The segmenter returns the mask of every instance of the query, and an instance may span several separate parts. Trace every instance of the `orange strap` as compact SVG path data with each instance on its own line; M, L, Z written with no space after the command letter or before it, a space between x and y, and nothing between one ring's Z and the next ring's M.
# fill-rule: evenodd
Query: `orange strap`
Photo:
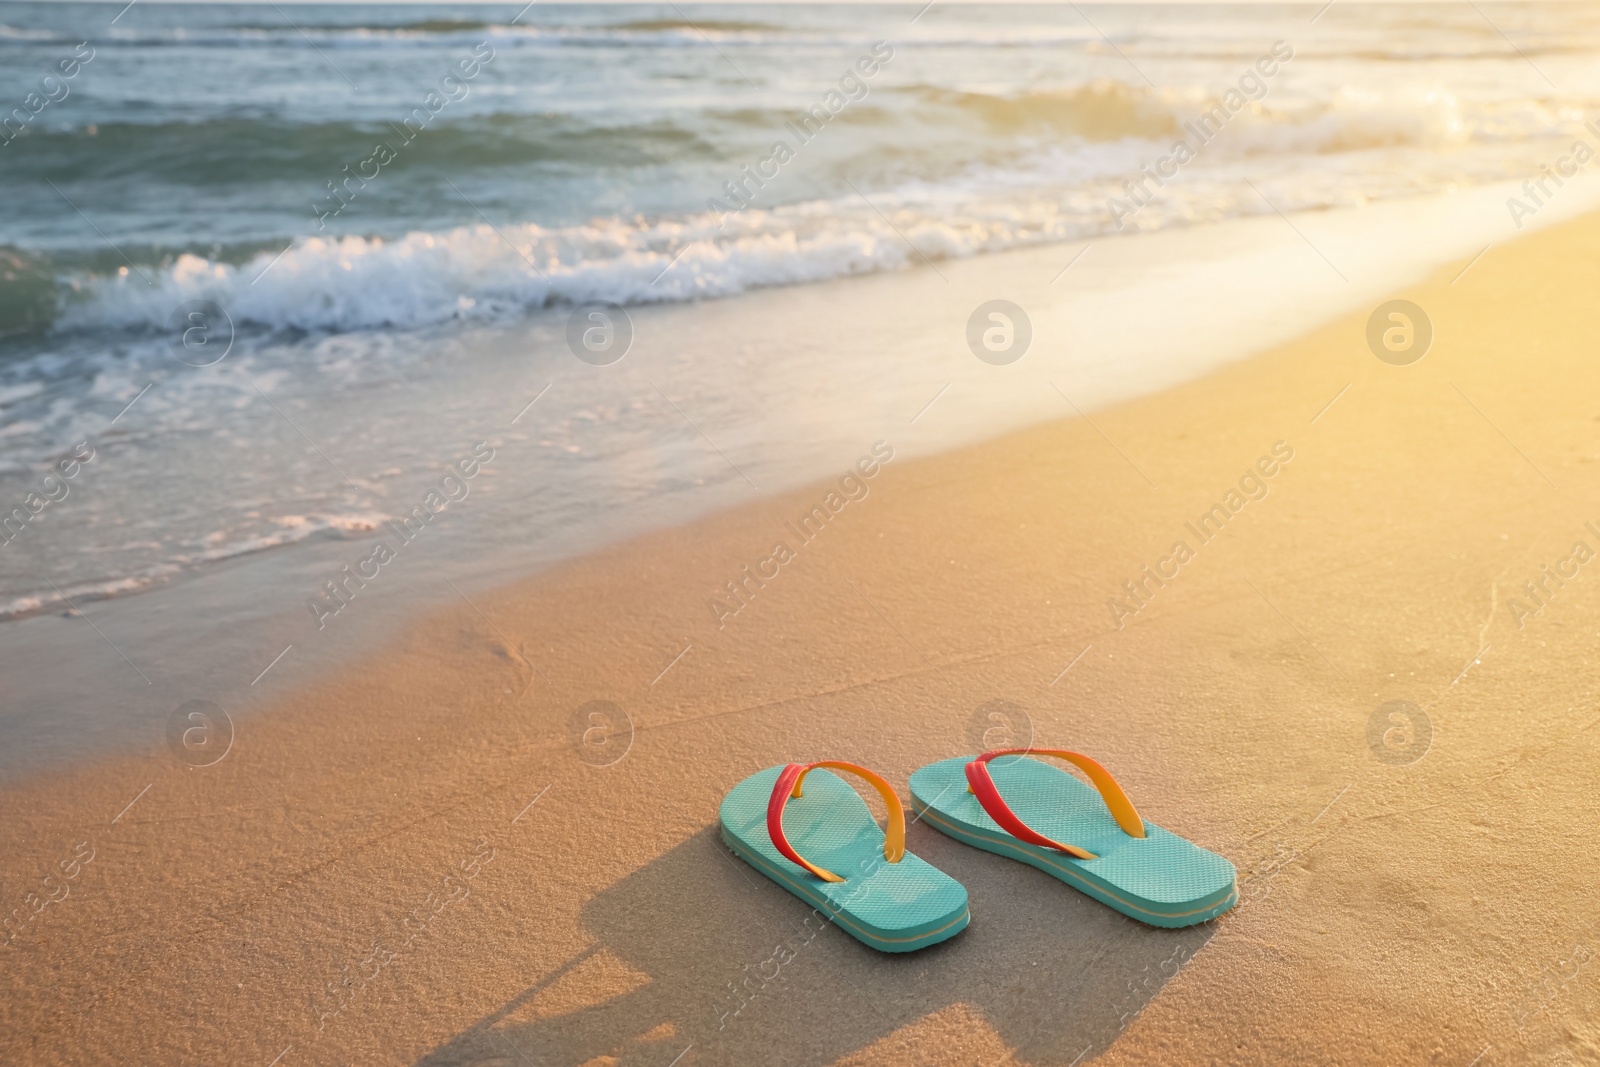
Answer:
M867 769L847 762L823 761L807 764L787 764L779 774L769 801L767 817L769 836L780 854L825 881L842 883L845 879L804 859L788 844L781 821L788 799L801 797L803 779L810 770L818 767L849 772L862 778L875 787L884 800L888 810L888 822L885 832L884 854L889 863L899 863L905 852L905 824L903 808L894 790L882 777Z
M1064 750L1008 749L984 753L965 766L970 790L993 820L1013 836L1028 843L1056 849L1081 859L1095 859L1096 855L1081 848L1053 840L1031 829L1013 812L1000 795L987 766L990 759L1007 755L1045 755L1063 759L1082 769L1096 787L1119 826L1131 836L1143 839L1146 835L1143 822L1129 799L1111 774L1097 762L1083 755Z

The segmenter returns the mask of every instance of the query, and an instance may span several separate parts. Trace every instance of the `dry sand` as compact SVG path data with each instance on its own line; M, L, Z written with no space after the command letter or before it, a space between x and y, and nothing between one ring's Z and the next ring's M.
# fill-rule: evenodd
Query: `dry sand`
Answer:
M619 545L425 620L392 647L238 725L234 749L216 766L189 769L163 749L26 781L4 792L2 894L19 927L4 948L0 1059L7 1063L746 1064L1600 1063L1600 790L1595 789L1600 561L1583 565L1539 614L1522 617L1510 600L1600 527L1600 371L1593 353L1600 217L1493 250L1453 284L1459 264L1405 294L1429 312L1438 336L1419 364L1390 367L1367 351L1364 314L1178 389L929 460L898 459L719 630L708 599L766 552L826 490L815 487ZM841 757L874 766L898 785L921 763L977 749L997 700L1038 742L1090 752L1116 772L1146 817L1234 860L1245 902L1219 921L1181 932L1144 928L1034 870L912 827L909 846L969 886L973 924L953 941L906 957L878 955L832 928L806 934L801 903L727 854L714 833L718 798L744 774L783 761ZM1426 710L1432 746L1413 763L1384 762L1367 740L1373 710L1400 699ZM1294 455L1207 545L1185 529L1280 440ZM1195 556L1120 629L1106 601L1182 538ZM596 699L625 708L633 727L587 735L574 714Z

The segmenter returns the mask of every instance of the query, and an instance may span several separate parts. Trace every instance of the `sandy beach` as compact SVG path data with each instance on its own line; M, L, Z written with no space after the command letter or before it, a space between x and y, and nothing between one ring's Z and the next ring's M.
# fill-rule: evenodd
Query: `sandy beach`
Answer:
M1432 320L1433 343L1421 361L1395 366L1368 350L1368 310L1182 386L938 456L914 459L863 439L857 478L830 480L615 545L433 614L378 651L239 720L225 759L190 767L165 745L8 785L0 834L7 925L0 1058L17 1063L809 1064L1600 1063L1594 767L1600 598L1592 595L1599 387L1590 328L1600 217L1590 216L1455 264L1402 293ZM731 856L714 832L717 801L738 779L772 763L830 758L869 764L902 789L913 769L1009 736L1093 754L1117 775L1147 818L1225 855L1240 869L1242 906L1215 922L1180 932L1142 927L1037 872L912 826L908 847L969 887L973 923L954 940L908 957L880 956L832 928L807 928L802 904ZM736 602L727 584L778 569ZM925 270L897 280L937 292Z

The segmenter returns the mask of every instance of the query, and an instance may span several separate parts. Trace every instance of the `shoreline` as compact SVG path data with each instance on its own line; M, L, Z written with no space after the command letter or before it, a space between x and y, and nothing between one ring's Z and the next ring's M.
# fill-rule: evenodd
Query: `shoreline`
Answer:
M1562 222L1600 206L1600 175L1579 175L1567 190L1515 224L1500 208L1525 192L1514 181L1299 216L1289 231L1274 216L1243 216L1222 222L1027 246L943 261L933 270L948 286L955 275L959 303L993 289L1025 293L1040 303L1029 305L1056 330L1041 329L1037 344L1058 349L1049 370L1081 379L1068 403L1085 412L1184 382L1249 354L1292 340L1304 326L1361 305L1370 294L1413 283L1439 265ZM724 324L778 316L788 327L812 330L806 347L838 342L869 323L865 307L901 300L936 309L927 266L768 286L714 300L632 305L631 313L660 328L645 356L683 359L681 348L660 338L707 313ZM91 603L180 584L216 563L298 548L320 536L353 536L396 515L359 511L320 517L299 534L288 530L110 578L66 587L75 600ZM561 362L564 307L540 309L523 320L473 324L455 334L440 328L353 331L312 336L306 343L379 341L389 337L423 347L454 342L481 358L500 359L529 332L534 346ZM1127 320L1123 307L1145 301L1195 304L1186 291L1214 289L1205 296L1237 299L1256 285L1268 287L1266 323L1186 305L1175 330ZM1062 416L1060 406L1031 406L989 393L982 399L1006 405L1001 417L961 426L954 438L916 441L918 454L962 446ZM50 613L64 602L48 590L30 588L0 602L0 625ZM1328 300L1326 267L1350 284L1334 261L1349 256L1348 271L1370 276L1336 300ZM943 366L949 385L979 386L962 350ZM846 325L830 328L807 317L817 305L842 304ZM1190 341L1186 357L1175 357L1180 331L1229 333L1228 342ZM1098 260L1072 278L1081 291L1054 288L1092 247ZM913 424L942 397L905 392L899 403L919 405ZM1243 283L1220 287L1206 275L1222 269L1248 276ZM826 469L812 466L802 472L784 471L787 485L824 475ZM964 325L942 313L939 342ZM1385 246L1395 227L1407 227L1399 253ZM27 480L17 496L51 501ZM297 346L266 343L261 352L293 352ZM890 420L880 417L860 431L881 430ZM1067 347L1089 346L1064 360L1059 353ZM129 403L109 421L112 426L135 405ZM385 500L405 511L411 500ZM1112 345L1095 337L1122 333ZM490 384L481 373L472 385ZM1106 279L1083 278L1104 270Z
M814 482L601 547L407 624L390 640L308 685L273 690L269 710L235 720L226 757L202 767L165 744L4 785L5 912L53 896L8 945L0 1049L44 1063L136 1059L451 1064L495 1061L745 1063L778 1045L810 1063L965 1062L1007 1054L1031 1064L1471 1062L1511 1062L1600 1047L1592 983L1538 984L1596 941L1592 789L1600 597L1585 596L1583 570L1537 617L1516 616L1505 600L1600 512L1590 481L1598 389L1586 332L1600 217L1588 215L1391 293L1427 309L1436 337L1420 362L1394 367L1366 347L1366 313L1336 317L1293 341L1162 390L934 455L899 454L820 537L720 630L706 600L822 492ZM817 934L730 1026L715 1026L744 977L804 914L791 897L716 847L715 804L735 781L783 759L841 758L871 766L899 786L916 766L982 745L997 727L1092 754L1113 770L1148 819L1228 856L1240 870L1241 908L1179 937L1138 926L1040 874L914 826L907 847L969 886L972 927L897 967L831 930ZM1104 601L1281 439L1296 453L1138 617L1114 629Z
M1 624L17 660L5 705L0 780L136 747L175 706L205 698L246 717L290 688L332 673L430 612L614 542L808 485L849 465L874 440L888 440L905 459L943 453L1065 417L1089 416L1225 367L1425 272L1453 247L1464 261L1482 253L1483 226L1510 226L1495 188L1299 218L1292 228L1275 217L1130 237L1078 249L1048 245L927 267L761 291L726 300L635 308L636 349L616 366L596 369L569 356L561 314L432 341L441 351L364 369L385 392L324 401L317 388L277 393L269 406L225 363L197 372L187 367L167 401L160 386L123 422L139 432L96 456L93 489L51 507L45 519L76 522L148 499L137 472L164 456L144 419L153 405L244 393L250 415L237 431L262 443L268 478L281 457L304 456L297 477L345 485L284 421L284 408L344 470L379 487L380 495L334 505L330 513L348 526L158 579L160 587L96 600L55 579L117 651L61 613L62 604ZM500 456L465 501L441 514L396 574L375 584L323 631L308 623L305 600L374 551L361 526L413 506L439 483L432 459L452 462L475 441L488 441ZM968 348L966 312L1000 293L1019 299L1033 319L1031 349L1009 366L979 362ZM1572 185L1536 222L1549 225L1585 204L1594 189ZM202 485L216 474L208 456L176 456L179 481ZM391 481L384 476L399 448L423 456ZM426 410L437 427L417 442L414 413ZM364 443L376 413L394 426ZM127 705L106 710L105 692L126 693ZM729 571L766 557L770 539ZM1167 557L1170 541L1129 569ZM1341 282L1324 255L1357 281Z

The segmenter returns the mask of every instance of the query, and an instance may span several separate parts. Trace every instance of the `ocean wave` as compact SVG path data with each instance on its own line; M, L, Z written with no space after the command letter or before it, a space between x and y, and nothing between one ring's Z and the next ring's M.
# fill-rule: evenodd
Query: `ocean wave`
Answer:
M320 32L341 32L354 33L376 31L422 34L448 34L511 25L486 20L434 18L414 22L382 23L335 23L312 27ZM238 23L220 28L242 32L265 33L294 32L293 27L281 22L276 24L256 23Z
M134 174L186 187L282 179L310 180L307 201L345 163L398 136L394 122L377 119L294 123L275 116L238 115L193 121L103 122L92 128L35 128L26 132L30 149L7 160L12 180L123 179ZM496 112L435 121L386 167L386 172L556 164L584 167L645 167L730 158L721 133L727 127L778 132L799 110L755 106L698 112L694 122L666 116L607 124L580 114ZM1162 140L1181 134L1182 124L1218 106L1219 98L1203 88L1160 89L1104 78L1069 86L1005 95L922 84L883 88L850 112L853 124L880 128L918 123L937 131L956 121L984 136L995 153L1036 149L1040 143L1107 142L1128 139ZM1236 116L1235 127L1249 130L1248 150L1321 153L1400 145L1432 148L1476 141L1524 139L1576 128L1574 118L1594 103L1580 98L1469 100L1437 86L1382 93L1346 86L1320 101L1271 93ZM902 162L914 167L918 160L902 152ZM966 154L983 147L966 142Z
M425 35L451 34L483 30L499 30L656 33L689 30L717 32L784 32L784 28L772 23L747 20L709 18L701 20L673 19L632 19L617 23L584 23L567 25L535 24L518 25L508 21L472 19L433 18L408 22L335 23L306 28L329 34L352 34L375 33ZM224 28L247 32L296 32L286 24L238 23Z
M174 565L160 565L131 576L75 582L63 589L51 589L11 596L0 600L0 619L8 620L22 618L42 612L64 607L70 611L72 603L96 601L143 590L178 572L180 568Z
M511 47L522 45L647 47L692 45L701 47L733 42L766 43L859 44L859 39L834 32L808 33L759 22L721 19L694 21L676 19L634 20L620 23L522 24L466 19L431 19L411 23L329 24L297 26L291 23L146 27L127 25L114 28L99 35L123 48L272 48L356 50L385 49L408 46L432 48L462 40L485 40ZM0 44L77 43L83 36L57 30L21 28L0 24Z
M211 300L224 307L239 331L346 332L390 327L412 329L453 321L488 321L555 305L588 303L649 304L727 297L755 289L889 270L1047 242L1076 240L1118 232L1110 198L1124 195L1120 184L1161 147L1151 142L1123 142L1070 189L1004 188L1016 175L1005 170L983 175L959 197L948 187L909 186L900 193L874 192L873 209L847 199L796 204L768 211L749 209L725 218L709 211L663 220L613 219L551 229L532 224L478 225L398 237L301 238L280 255L266 252L239 266L187 253L154 274L154 286L127 272L73 277L62 285L63 307L54 329L62 335L116 331L159 337L176 305L192 300ZM1224 163L1208 176L1198 171L1162 203L1139 214L1138 229L1154 229L1270 211ZM1420 191L1410 178L1393 187L1347 181L1332 189L1282 175L1277 203L1299 210ZM1069 158L1058 165L1083 172L1083 160Z
M104 122L93 127L29 129L30 151L7 160L10 176L58 180L60 175L118 180L134 175L189 186L234 182L249 184L276 177L308 180L307 200L346 163L358 161L379 141L406 146L385 169L390 173L418 167L496 166L556 162L587 166L641 166L717 156L714 148L699 133L663 118L608 126L563 114L492 114L432 122L423 134L397 129L402 113L392 121L288 122L275 117L234 117L148 123ZM762 116L765 123L776 128L788 113L774 111Z
M171 558L139 569L136 573L119 577L81 580L61 588L57 587L16 595L0 600L0 619L10 620L81 603L103 600L151 588L199 564L216 562L296 544L315 538L352 539L365 536L393 517L384 513L366 512L347 514L284 515L267 519L272 528L232 534L218 530L201 539L191 551L179 553Z
M1576 118L1592 101L1575 99L1508 98L1494 101L1466 100L1436 84L1383 93L1345 85L1321 101L1271 92L1230 119L1230 133L1213 151L1340 152L1401 145L1424 148L1455 146L1471 141L1524 140L1577 129ZM1204 89L1159 89L1108 79L1099 79L1079 86L1006 95L956 91L932 85L916 85L904 89L926 105L954 109L999 136L1060 132L1094 142L1136 138L1156 140L1183 134L1183 125L1219 106L1221 98ZM1233 136L1234 130L1248 131L1240 139Z
M1073 134L1092 140L1112 140L1127 137L1156 137L1176 133L1178 119L1169 99L1146 88L1111 79L1098 79L1079 86L1007 95L958 90L932 85L915 85L906 90L928 104L966 113L995 133L1008 134L1046 129Z
M532 223L464 226L440 232L415 231L393 239L365 236L298 238L287 251L267 250L236 262L186 251L139 272L111 269L66 270L46 282L51 261L40 255L14 257L39 283L33 301L21 304L12 332L38 324L46 302L53 305L52 329L65 335L120 331L154 334L164 329L175 305L204 298L225 307L236 328L246 331L340 332L388 327L415 328L456 320L483 321L553 305L597 301L644 304L724 297L759 288L904 267L929 258L958 257L1045 240L1065 240L1105 224L1106 218L1020 211L1003 201L971 206L958 216L921 207L895 208L892 222L846 199L723 214L709 210L656 220L612 218L550 229ZM979 185L1004 176L989 173Z
M616 220L553 230L534 225L466 226L440 233L414 232L392 241L374 237L302 238L275 262L266 254L237 267L186 253L157 275L154 288L129 275L75 279L75 292L57 325L61 330L160 329L177 302L210 298L226 308L238 326L271 330L340 331L390 326L415 327L458 319L482 319L557 303L599 301L638 304L727 296L760 286L802 282L905 265L912 255L887 226L837 219L807 227L784 212L749 211L720 230L712 212L655 224ZM968 240L938 241L944 255L971 251Z
M777 33L784 32L782 27L773 24L746 20L711 19L692 21L684 19L646 19L630 21L612 25L605 28L621 31L648 32L678 31L686 29L698 31L729 32L762 32Z
M55 274L47 258L38 253L0 246L0 338L13 334L36 332L50 325L55 320L59 294ZM4 403L4 391L0 389L0 403Z
M54 266L35 254L0 250L0 278L9 271L24 283L6 287L12 305L0 305L0 329L37 328L53 302L53 329L64 334L116 330L160 332L176 304L197 299L215 300L243 330L335 332L489 319L554 305L597 301L643 304L732 296L752 289L911 266L928 259L961 257L1046 241L1074 240L1116 231L1107 203L1124 181L1192 131L1184 122L1216 103L1205 93L1148 92L1122 83L1095 82L1067 91L995 96L918 87L910 90L926 108L957 110L972 122L1004 128L996 142L1028 140L1032 146L1001 159L920 176L883 177L867 206L845 185L813 200L735 211L683 211L652 217L610 217L561 227L516 222L382 235L314 236L231 256L191 248L141 268L156 284L122 268ZM1288 204L1311 208L1504 178L1523 172L1532 143L1550 143L1577 127L1572 109L1527 99L1472 104L1436 87L1385 94L1345 87L1325 102L1261 100L1234 115L1179 183L1163 193L1164 206L1139 213L1139 229L1233 217L1262 209L1239 173L1279 182ZM1362 162L1363 153L1414 150L1410 169ZM505 160L552 155L548 143L492 148ZM458 146L493 125L450 134L444 126L430 134ZM1342 176L1332 184L1316 176L1330 165ZM1059 136L1018 138L1042 130ZM350 133L323 133L330 142Z

